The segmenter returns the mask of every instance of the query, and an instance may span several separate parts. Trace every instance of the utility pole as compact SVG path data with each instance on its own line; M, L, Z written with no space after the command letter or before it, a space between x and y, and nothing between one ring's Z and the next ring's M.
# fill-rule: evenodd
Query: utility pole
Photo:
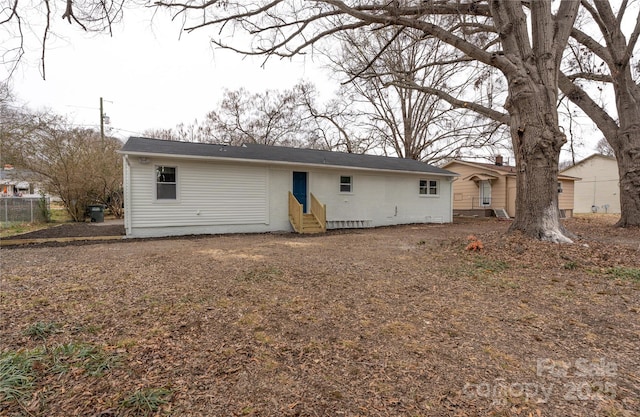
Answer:
M104 148L104 120L103 103L103 99L104 98L100 97L100 125L101 143L103 150Z

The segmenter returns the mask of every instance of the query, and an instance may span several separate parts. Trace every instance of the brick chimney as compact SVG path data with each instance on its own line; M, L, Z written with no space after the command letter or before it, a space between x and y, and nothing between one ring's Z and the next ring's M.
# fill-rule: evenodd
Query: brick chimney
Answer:
M498 166L503 166L503 157L501 155L497 155L495 158L495 165Z

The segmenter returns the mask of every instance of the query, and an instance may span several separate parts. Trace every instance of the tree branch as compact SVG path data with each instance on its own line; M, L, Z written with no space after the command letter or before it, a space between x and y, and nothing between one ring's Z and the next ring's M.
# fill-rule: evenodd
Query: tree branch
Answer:
M604 132L615 132L618 128L617 122L583 90L572 82L566 75L559 71L558 82L561 91L589 117L607 137L611 136Z
M605 74L597 74L585 72L579 72L581 73L576 73L565 76L572 81L579 79L583 79L591 81L611 83L613 82L612 76Z
M489 108L477 103L468 101L460 100L441 90L426 86L421 86L410 80L390 82L390 84L405 88L415 89L415 90L434 95L444 100L456 108L469 109L474 111L497 122L504 124L509 124L510 116L507 114Z

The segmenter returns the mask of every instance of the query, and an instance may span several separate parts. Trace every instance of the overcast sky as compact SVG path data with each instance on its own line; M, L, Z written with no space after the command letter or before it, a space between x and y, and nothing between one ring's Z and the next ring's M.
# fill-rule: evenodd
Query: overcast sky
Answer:
M295 62L271 59L261 68L264 58L245 58L230 51L213 49L209 40L212 31L206 28L180 37L180 27L165 16L157 16L152 20L148 10L126 10L123 24L117 25L112 38L107 35L86 34L75 25L61 23L59 14L54 17L54 31L61 36L49 42L46 54L46 80L42 79L39 64L40 52L33 36L29 38L27 54L12 79L13 91L19 101L34 109L51 108L55 113L68 115L75 125L98 128L100 119L99 98L104 97L104 111L110 118L111 135L125 139L151 128L171 128L181 122L190 123L196 118L201 119L210 111L216 109L225 88L235 90L243 87L252 91L289 88L302 79L309 80L325 90L334 90L335 84L311 57L301 58Z

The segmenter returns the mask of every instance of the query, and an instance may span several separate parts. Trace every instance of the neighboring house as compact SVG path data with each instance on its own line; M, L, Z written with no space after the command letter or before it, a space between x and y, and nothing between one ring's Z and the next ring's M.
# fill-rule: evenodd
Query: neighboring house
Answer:
M238 147L221 145L169 141L131 137L120 151L124 156L125 224L127 237L146 237L195 234L265 232L283 231L319 232L329 229L452 221L452 182L456 174L415 160L250 144Z
M495 164L470 162L459 160L455 160L445 164L442 168L456 172L461 176L453 183L453 208L455 214L470 215L476 215L486 217L494 215L494 210L504 209L509 217L515 217L516 191L516 171L514 166L504 165L502 157L498 156ZM579 179L565 175L558 175L559 208L562 215L570 218L573 214L574 182Z
M33 192L33 186L30 182L25 180L25 175L31 174L29 172L21 171L16 169L11 165L5 165L0 171L0 197L15 197L30 196Z
M563 174L579 177L581 179L575 183L574 202L574 213L588 213L595 212L620 214L619 172L616 158L599 154L594 154L572 166L562 171Z

